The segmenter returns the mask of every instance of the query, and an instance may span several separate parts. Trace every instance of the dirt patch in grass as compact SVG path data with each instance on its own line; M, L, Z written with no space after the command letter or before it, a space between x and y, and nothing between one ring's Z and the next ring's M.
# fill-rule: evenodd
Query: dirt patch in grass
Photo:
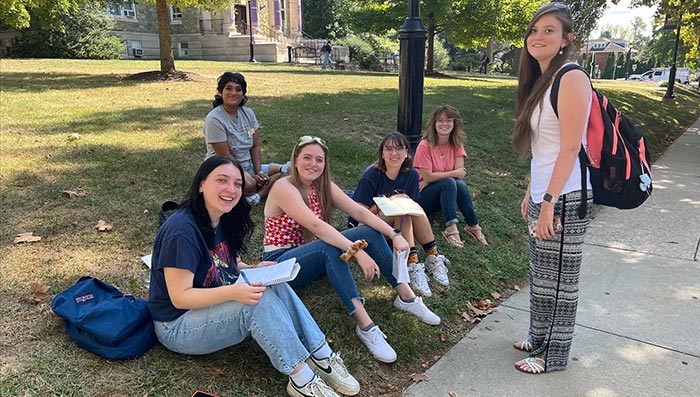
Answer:
M157 71L147 71L129 75L122 79L126 81L138 81L142 82L157 81L208 81L209 79L192 72L180 71L165 72Z

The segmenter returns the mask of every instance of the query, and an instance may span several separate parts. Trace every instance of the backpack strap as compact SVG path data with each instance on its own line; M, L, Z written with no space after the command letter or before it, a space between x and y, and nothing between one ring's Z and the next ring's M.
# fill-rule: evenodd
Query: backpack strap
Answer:
M179 208L179 204L173 201L166 201L162 203L161 208L158 215L159 215L159 222L161 226L166 220L170 213L178 209Z
M557 72L553 81L550 96L550 101L555 114L558 119L558 92L562 76L566 73L572 70L582 70L588 77L588 73L577 64L572 63L564 66ZM586 184L587 176L587 166L586 166L588 159L583 145L582 144L579 153L579 158L581 173L581 189L582 193L587 192ZM586 193L584 198L580 204L577 212L579 219L584 219L587 212L587 193Z

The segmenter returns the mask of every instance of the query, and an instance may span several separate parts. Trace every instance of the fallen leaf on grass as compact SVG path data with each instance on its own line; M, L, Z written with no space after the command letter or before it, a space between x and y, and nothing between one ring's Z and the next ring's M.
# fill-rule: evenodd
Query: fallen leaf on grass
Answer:
M516 291L521 291L521 289L519 285L515 284L514 283L513 288Z
M205 372L211 375L225 375L225 373L223 369L214 367L209 367L211 368L205 368Z
M68 141L74 141L81 138L81 135L78 133L71 133L67 138Z
M490 300L486 299L484 300L478 300L473 305L471 301L467 301L467 308L470 315L480 317L484 317L496 311L497 309L491 306Z
M481 321L482 320L478 317L474 317L472 316L467 312L463 312L461 316L462 316L463 319L471 324L474 324Z
M81 197L83 197L87 195L87 191L82 188L78 188L74 190L67 190L61 191L61 193L71 199L75 199Z
M417 383L418 382L424 381L428 381L428 378L426 374L424 373L414 373L409 376L409 377L412 381Z
M112 224L108 224L104 221L102 220L98 220L96 227L96 229L100 232L107 232L111 231L113 227Z
M16 235L13 240L13 244L28 243L37 242L41 240L41 238L42 237L33 235L33 232L28 232L24 233L21 233Z
M492 292L490 295L495 299L498 300L502 298L502 295L500 293L496 292Z
M457 397L457 393L455 391L451 391L447 394L451 397Z
M48 293L49 286L40 281L31 282L30 289L32 296L30 297L21 297L17 302L30 304L35 305L40 303L48 298Z
M33 296L38 299L42 299L48 297L47 293L49 288L46 284L41 281L34 281L36 282L32 282L31 286L30 286Z
M447 334L443 333L441 333L440 336L440 340L443 342L447 341L449 338Z

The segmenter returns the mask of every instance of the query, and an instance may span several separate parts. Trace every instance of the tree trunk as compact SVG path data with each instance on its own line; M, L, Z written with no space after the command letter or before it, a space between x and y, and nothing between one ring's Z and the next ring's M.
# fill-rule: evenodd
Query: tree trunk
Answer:
M428 44L426 61L426 73L433 73L434 69L434 48L435 32L436 28L434 19L431 14L428 18L427 35L428 33Z
M157 16L160 52L160 64L162 73L167 73L175 71L175 66L171 42L170 25L167 0L156 0Z
M489 58L490 62L493 62L493 58L494 48L496 41L494 37L491 37L488 42L487 45L486 49L486 53Z

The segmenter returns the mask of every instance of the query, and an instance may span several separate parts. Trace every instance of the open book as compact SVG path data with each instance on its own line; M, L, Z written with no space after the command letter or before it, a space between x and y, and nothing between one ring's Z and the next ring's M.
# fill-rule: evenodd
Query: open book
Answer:
M268 266L242 269L240 271L240 275L236 281L236 284L248 282L252 284L256 282L261 282L265 287L290 281L295 279L300 269L300 265L296 262L296 258L291 258L277 264Z
M374 197L373 199L380 211L386 216L415 215L425 215L424 211L420 205L411 199L406 197L396 197L392 199L385 197Z

